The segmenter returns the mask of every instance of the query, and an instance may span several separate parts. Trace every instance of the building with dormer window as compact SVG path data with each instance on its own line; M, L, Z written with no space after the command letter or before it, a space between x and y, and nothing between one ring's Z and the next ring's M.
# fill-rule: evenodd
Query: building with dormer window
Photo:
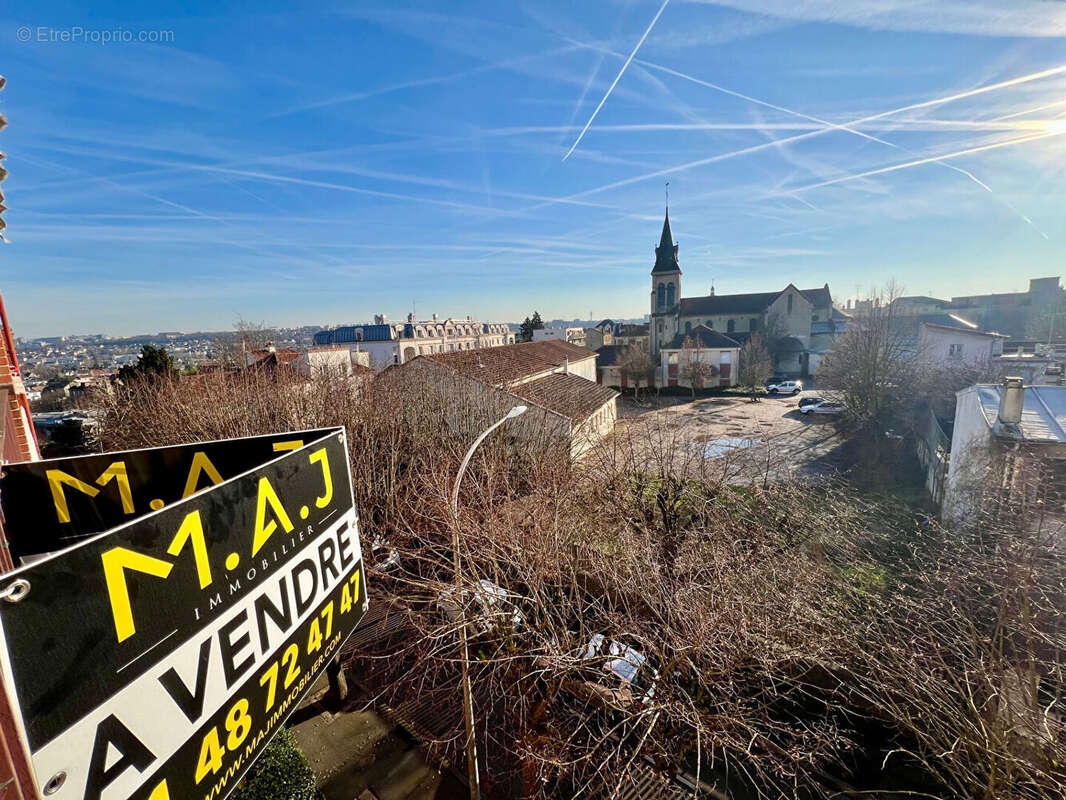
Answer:
M375 315L374 324L344 326L319 332L314 335L315 346L346 346L350 349L368 353L371 366L378 370L394 365L403 364L419 356L472 350L514 344L515 336L507 324L480 322L468 316L464 319L449 318L440 319L436 313L429 320L418 320L412 312L405 323L390 323L385 315Z

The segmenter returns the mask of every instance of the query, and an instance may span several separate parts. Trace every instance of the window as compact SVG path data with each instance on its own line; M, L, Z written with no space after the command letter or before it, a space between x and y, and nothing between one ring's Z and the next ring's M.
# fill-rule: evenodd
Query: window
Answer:
M817 314L813 314L815 315L812 315L812 322L818 322L819 320L819 318Z
M663 308L666 304L666 288L664 283L659 283L657 291L657 308Z
M727 332L735 332L735 319L729 319L727 325Z
M666 302L668 307L672 307L675 303L675 287L673 282L667 284L666 293Z
M706 327L713 329L714 327L714 323L713 319L707 319L705 323Z
M668 352L668 365L678 365L678 354L675 350L675 352Z
M749 322L749 331L754 332L757 330L758 322L757 318L751 318Z
M725 350L720 352L719 363L722 364L727 364L731 363L731 351Z
M949 351L948 355L952 358L960 358L963 353L963 344L949 344Z
M787 313L792 315L793 310L793 306L794 296L791 294L789 294L787 300Z
M692 327L692 326L691 322L686 322L685 325L685 333L687 334L691 333Z

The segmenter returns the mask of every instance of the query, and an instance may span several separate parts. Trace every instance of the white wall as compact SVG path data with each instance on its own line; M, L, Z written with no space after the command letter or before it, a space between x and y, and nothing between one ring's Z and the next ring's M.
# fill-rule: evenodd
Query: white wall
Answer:
M993 354L993 347L997 338L985 334L964 330L951 330L937 326L930 326L924 323L920 327L919 333L918 350L920 358L929 363L936 364L973 364L990 360ZM952 353L952 345L962 348L959 354Z
M978 502L977 487L983 483L984 471L987 466L992 442L992 433L984 415L976 387L969 387L958 392L951 446L951 451L943 505L943 517L948 520L962 522L969 518L977 509Z
M596 383L597 378L596 369L596 363L597 359L594 353L592 357L583 359L579 361L570 360L569 365L569 372ZM563 371L561 368L555 371Z

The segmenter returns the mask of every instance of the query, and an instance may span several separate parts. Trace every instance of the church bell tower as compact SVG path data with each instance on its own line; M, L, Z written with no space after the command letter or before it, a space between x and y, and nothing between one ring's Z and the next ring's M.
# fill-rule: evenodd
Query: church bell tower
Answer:
M655 248L656 259L651 274L651 314L649 330L652 354L657 353L663 344L670 341L677 333L677 310L681 297L681 271L678 258L678 245L674 243L669 220L669 211L667 205L659 246Z

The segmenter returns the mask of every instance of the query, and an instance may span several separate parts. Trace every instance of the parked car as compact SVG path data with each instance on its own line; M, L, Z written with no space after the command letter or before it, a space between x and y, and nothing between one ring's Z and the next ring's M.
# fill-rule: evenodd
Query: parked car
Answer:
M797 394L803 390L802 382L797 380L785 380L767 386L767 390L769 394Z
M798 404L801 409L808 405L812 405L824 402L825 398L818 396L807 396L800 399Z
M832 402L824 400L818 403L801 407L800 412L804 414L817 414L832 415L841 413L844 409L844 404L839 402Z

